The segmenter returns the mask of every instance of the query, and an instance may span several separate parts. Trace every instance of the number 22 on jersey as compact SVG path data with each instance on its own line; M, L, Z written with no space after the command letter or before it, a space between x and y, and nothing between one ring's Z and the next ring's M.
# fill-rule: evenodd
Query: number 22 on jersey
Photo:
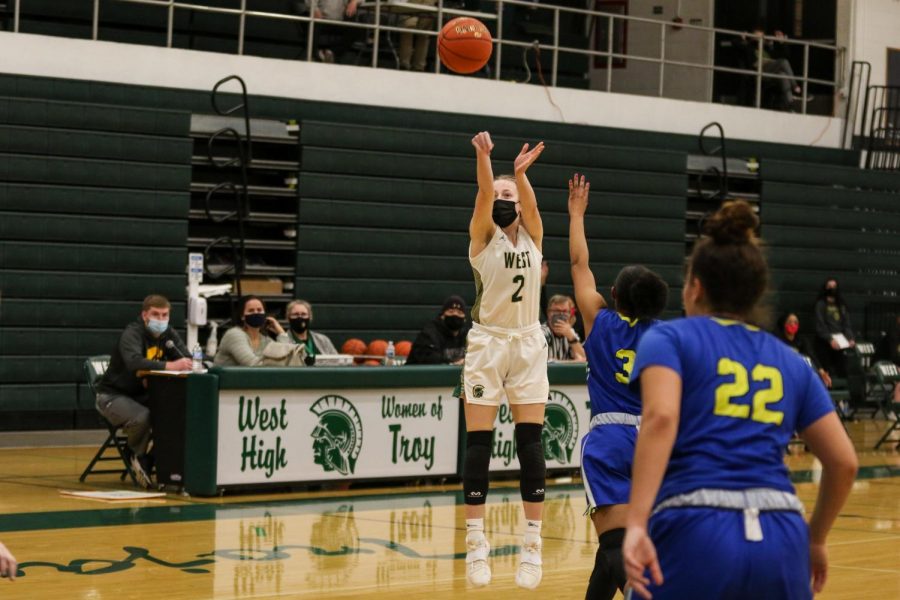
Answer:
M768 405L780 401L783 397L783 381L781 373L777 368L760 364L755 365L750 373L754 382L768 382L769 386L754 393L751 404L744 404L733 402L734 399L744 396L749 392L748 371L744 365L728 358L721 358L718 363L717 372L720 376L733 376L733 381L720 384L715 391L714 415L734 418L749 419L760 423L781 425L784 415L783 411L769 410Z

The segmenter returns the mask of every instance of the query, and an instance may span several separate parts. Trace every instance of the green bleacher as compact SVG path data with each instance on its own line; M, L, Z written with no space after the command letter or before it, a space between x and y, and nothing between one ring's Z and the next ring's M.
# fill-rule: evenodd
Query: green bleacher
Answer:
M173 319L183 322L187 227L192 143L188 136L189 112L65 101L49 93L46 98L0 97L0 260L0 410L4 429L97 426L86 386L79 386L85 356L111 352L124 326L139 315L141 299L152 291L166 294L175 301Z
M339 346L348 337L411 339L451 292L473 299L472 273L466 257L467 226L476 189L470 135L485 128L493 132L498 173L508 171L522 142L546 141L547 150L531 171L545 226L544 253L551 265L548 292L570 292L566 179L575 171L587 174L593 185L587 225L593 270L604 293L623 264L643 263L658 271L672 286L667 316L678 315L685 244L686 156L697 151L696 136L255 96L250 103L253 117L301 121L300 209L297 230L295 294L314 303L315 329L328 333ZM108 353L148 292L159 291L174 299L173 323L183 323L191 170L190 113L211 113L207 92L0 74L0 236L0 429L91 426L91 400L80 380L80 363L87 355ZM854 152L729 139L730 156L754 156L761 162L763 234L769 244L778 308L794 307L808 319L815 293L827 274L840 277L858 328L867 303L899 288L896 261L900 246L897 178L853 169Z

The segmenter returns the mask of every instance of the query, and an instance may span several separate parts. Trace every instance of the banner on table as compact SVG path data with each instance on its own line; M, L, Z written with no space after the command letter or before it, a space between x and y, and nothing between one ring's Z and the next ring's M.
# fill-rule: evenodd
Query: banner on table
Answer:
M457 471L459 403L442 389L424 388L403 388L386 391L344 389L336 393L325 390L221 390L219 400L217 474L217 485L418 476L450 475Z
M550 396L546 405L542 438L547 469L580 468L580 449L581 439L590 428L590 407L587 389L585 385L551 386ZM513 419L508 404L504 403L500 406L495 430L490 467L491 472L517 470L519 466L516 450Z

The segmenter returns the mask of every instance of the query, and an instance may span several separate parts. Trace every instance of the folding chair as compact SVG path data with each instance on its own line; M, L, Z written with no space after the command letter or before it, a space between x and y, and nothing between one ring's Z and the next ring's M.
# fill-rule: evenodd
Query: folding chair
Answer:
M119 434L118 428L98 413L99 419L109 434L79 478L79 482L84 482L88 475L95 474L120 474L120 480L124 481L126 477L130 477L135 486L139 485L132 470L127 457L128 450L127 437ZM95 384L106 371L110 359L110 355L100 355L90 357L86 360L83 367L86 380L92 393L96 396ZM95 468L99 462L107 462L110 461L119 461L124 468L110 469L103 469ZM114 449L116 453L107 455L108 449Z
M876 378L877 389L872 390L881 396L882 409L890 422L890 426L875 446L876 450L886 442L896 443L896 448L900 450L900 439L895 439L890 437L894 431L900 430L900 403L893 400L894 385L900 385L900 370L898 366L888 361L877 361L873 367Z

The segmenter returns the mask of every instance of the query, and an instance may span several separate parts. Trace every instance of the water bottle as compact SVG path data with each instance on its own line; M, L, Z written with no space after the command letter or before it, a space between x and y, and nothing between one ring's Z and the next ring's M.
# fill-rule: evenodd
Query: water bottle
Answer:
M192 372L200 372L204 370L203 359L203 352L198 342L194 347L192 353Z
M385 353L385 365L390 366L395 365L395 347L393 341L389 341Z

